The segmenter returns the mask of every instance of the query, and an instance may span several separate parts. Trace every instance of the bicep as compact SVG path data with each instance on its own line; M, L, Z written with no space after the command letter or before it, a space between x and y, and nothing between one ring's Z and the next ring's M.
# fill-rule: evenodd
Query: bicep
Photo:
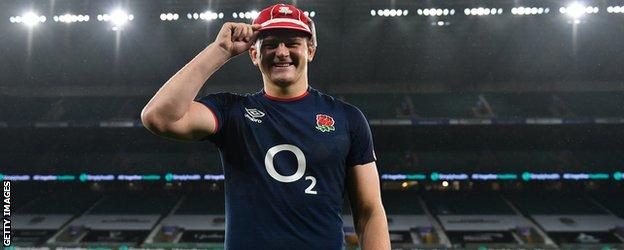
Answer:
M194 101L190 104L189 109L182 118L166 126L165 131L160 135L173 139L187 141L195 141L205 137L215 132L218 126L218 122L214 113L207 107L201 103Z
M347 175L347 188L352 209L355 214L365 213L376 209L383 208L381 197L379 177L376 165L374 161L372 162L355 166L349 169Z

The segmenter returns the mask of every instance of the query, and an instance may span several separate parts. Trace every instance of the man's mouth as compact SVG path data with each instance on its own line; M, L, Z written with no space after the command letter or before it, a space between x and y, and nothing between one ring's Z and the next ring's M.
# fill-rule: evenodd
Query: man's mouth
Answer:
M295 64L291 63L293 62L282 62L278 63L273 63L272 66L274 67L278 67L283 68L288 67Z

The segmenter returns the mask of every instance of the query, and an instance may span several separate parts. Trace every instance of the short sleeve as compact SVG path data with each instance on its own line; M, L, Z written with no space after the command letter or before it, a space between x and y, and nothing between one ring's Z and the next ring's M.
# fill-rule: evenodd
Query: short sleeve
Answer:
M223 138L224 130L227 130L228 119L230 110L235 101L236 95L229 93L216 93L207 95L194 100L197 102L204 104L207 108L211 110L214 116L216 123L216 129L214 133L203 138L199 140L201 141L209 140L214 143L218 146L223 142Z
M348 119L350 140L350 147L346 162L347 166L351 167L376 161L374 150L372 135L368 121L359 109L348 104L345 110L347 119Z

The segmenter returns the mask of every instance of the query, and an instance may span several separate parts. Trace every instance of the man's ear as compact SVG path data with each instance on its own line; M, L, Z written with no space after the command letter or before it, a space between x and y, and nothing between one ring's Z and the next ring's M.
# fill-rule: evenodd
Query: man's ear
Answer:
M316 49L316 48L312 42L308 42L308 62L311 62L313 59L315 55Z
M256 43L254 43L249 49L249 54L253 64L256 66L258 66L258 51L256 45Z

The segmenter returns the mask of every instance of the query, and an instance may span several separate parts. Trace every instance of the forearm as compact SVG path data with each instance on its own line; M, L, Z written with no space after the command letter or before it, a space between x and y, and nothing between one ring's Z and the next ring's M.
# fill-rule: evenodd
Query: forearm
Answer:
M208 78L225 63L230 59L229 54L214 43L208 46L167 81L157 92L144 108L141 114L142 118L150 117L157 120L161 123L174 122L181 118L188 110L191 103Z
M379 208L366 214L364 214L359 218L356 226L359 239L362 250L367 250L390 249L389 230L388 231L387 219L383 208Z

